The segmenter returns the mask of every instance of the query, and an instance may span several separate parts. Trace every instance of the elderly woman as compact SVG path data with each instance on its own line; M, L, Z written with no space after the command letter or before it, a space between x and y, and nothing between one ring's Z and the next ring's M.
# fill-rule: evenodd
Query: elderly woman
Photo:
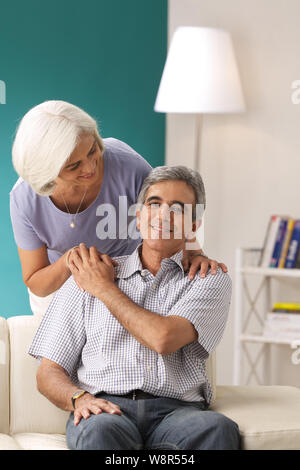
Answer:
M20 177L10 193L10 210L13 229L21 263L24 283L28 287L30 302L33 313L42 315L48 306L54 292L58 290L71 275L69 264L73 255L72 249L82 242L89 246L96 246L99 252L107 254L112 257L131 253L140 242L140 238L129 236L128 231L124 230L133 220L126 209L135 204L144 180L151 170L151 166L138 154L126 144L113 138L102 139L99 134L96 121L83 110L69 103L61 101L47 101L34 107L22 119L17 130L12 152L14 167ZM201 251L190 251L186 252L185 261L192 277L201 266L201 272L205 274L210 266L213 272L217 270L218 263L201 256ZM103 208L115 207L114 230L110 233L103 230L105 220ZM227 270L226 266L220 264L223 270ZM125 209L124 196L127 204Z

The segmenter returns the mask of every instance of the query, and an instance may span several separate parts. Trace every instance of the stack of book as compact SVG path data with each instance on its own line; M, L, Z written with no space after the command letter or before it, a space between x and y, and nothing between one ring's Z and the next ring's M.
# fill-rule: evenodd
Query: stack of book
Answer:
M286 268L289 269L293 268L300 269L300 220L296 220L288 216L272 215L269 221L259 264L262 267Z
M273 307L272 312L268 313L265 321L264 328L264 336L283 339L291 340L300 339L300 303L275 303Z

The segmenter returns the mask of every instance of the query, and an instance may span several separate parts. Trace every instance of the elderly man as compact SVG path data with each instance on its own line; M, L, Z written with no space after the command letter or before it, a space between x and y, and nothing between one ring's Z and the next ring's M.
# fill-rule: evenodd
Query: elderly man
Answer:
M190 280L181 263L182 253L187 237L192 238L200 224L198 207L205 204L205 192L201 177L198 173L181 166L177 167L161 167L154 169L145 180L138 200L137 225L144 242L130 255L111 259L105 255L98 256L97 248L80 245L71 268L73 275L57 293L42 321L29 352L33 356L41 359L37 374L37 384L39 391L58 407L71 411L66 430L67 442L70 449L105 449L116 450L163 449L193 450L208 449L239 449L240 436L237 425L225 416L209 410L212 391L205 373L205 362L222 337L228 314L231 296L231 279L220 268L215 275L208 274L203 280L199 275ZM74 278L83 289L78 288Z

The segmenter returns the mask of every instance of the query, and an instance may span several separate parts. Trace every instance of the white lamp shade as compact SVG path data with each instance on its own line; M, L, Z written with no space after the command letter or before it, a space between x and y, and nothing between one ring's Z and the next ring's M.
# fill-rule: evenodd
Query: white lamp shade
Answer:
M174 113L229 113L242 112L245 108L244 100L237 66L234 54L231 38L228 32L219 29L196 27L178 27L172 39L154 107L155 111Z

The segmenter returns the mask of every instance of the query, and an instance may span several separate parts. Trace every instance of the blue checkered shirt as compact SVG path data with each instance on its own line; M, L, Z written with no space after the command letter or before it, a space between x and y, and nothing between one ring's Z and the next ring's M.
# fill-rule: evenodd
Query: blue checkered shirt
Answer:
M155 276L142 267L138 247L132 254L114 258L120 264L115 268L117 285L133 302L150 311L163 316L179 316L188 319L199 333L197 340L168 355L161 355L139 343L113 316L102 301L85 292L80 291L71 276L55 295L39 327L29 351L30 354L39 359L43 357L55 362L67 371L73 383L93 394L103 391L109 394L123 395L135 389L140 389L153 395L173 398L186 401L205 401L208 406L212 397L212 390L205 371L206 360L219 342L223 334L228 314L231 296L231 278L220 269L215 276L209 273L202 279L197 275L190 281L181 264L182 251L162 261L160 269Z

